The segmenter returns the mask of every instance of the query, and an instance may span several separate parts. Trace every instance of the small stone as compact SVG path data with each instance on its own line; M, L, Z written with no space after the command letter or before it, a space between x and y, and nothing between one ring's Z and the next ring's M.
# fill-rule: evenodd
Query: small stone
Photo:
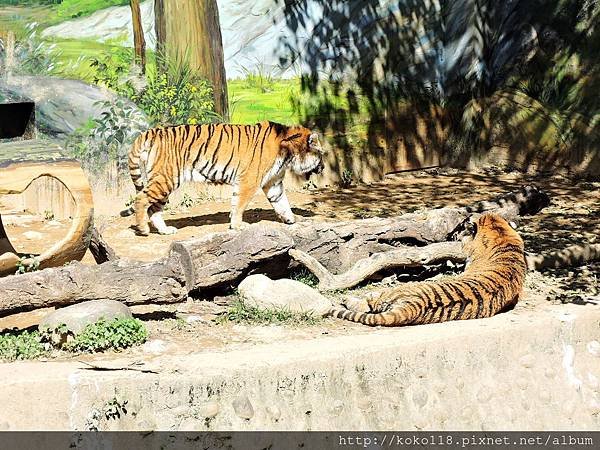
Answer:
M556 370L553 368L549 367L545 369L544 373L547 378L554 378L556 375Z
M587 351L592 355L596 357L600 357L600 343L596 340L591 340L587 345Z
M142 347L144 352L156 354L164 353L166 349L166 345L165 341L157 339L153 340L151 340L146 342Z
M64 324L70 332L76 335L82 331L88 325L97 322L101 319L109 321L119 318L133 318L130 310L127 306L120 302L112 300L93 300L58 309L44 317L39 326L40 329L47 328L54 329Z
M220 409L219 404L213 401L209 401L200 407L198 412L200 416L206 418L211 419L213 418L219 413Z
M344 403L340 400L335 400L332 405L330 409L331 414L337 416L342 412L344 407Z
M35 231L26 231L28 232L24 232L23 235L24 237L30 240L38 240L43 238L43 234Z
M245 395L236 398L232 403L232 405L237 416L241 418L246 420L250 420L254 415L254 410L249 398Z
M272 280L261 274L247 276L238 287L239 294L249 306L266 309L280 309L284 308L292 312L301 313L308 313L317 316L325 316L332 307L332 303L315 289L295 280L286 279Z
M280 419L281 415L281 411L279 407L275 405L271 405L266 408L267 413L271 418L272 420L276 422Z

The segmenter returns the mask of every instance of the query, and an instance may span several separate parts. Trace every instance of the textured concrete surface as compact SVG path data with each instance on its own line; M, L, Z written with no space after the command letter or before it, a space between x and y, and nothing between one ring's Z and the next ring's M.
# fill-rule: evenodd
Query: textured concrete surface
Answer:
M76 361L22 362L0 365L0 429L70 429L253 430L442 429L525 430L558 429L598 430L600 425L600 308L596 305L549 305L502 314L494 318L396 329L374 329L368 334L330 337L321 335L309 340L243 346L233 350L151 356L137 366L127 359L98 360L97 365L152 370L155 374L131 370L95 371Z

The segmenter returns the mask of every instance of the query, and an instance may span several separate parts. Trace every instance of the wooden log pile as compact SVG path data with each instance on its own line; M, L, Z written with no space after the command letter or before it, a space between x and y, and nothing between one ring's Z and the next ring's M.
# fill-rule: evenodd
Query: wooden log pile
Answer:
M303 221L290 226L278 223L256 224L241 231L218 232L200 238L173 243L166 258L149 263L116 258L97 233L93 239L98 261L107 261L94 267L77 262L63 267L0 278L0 316L51 306L63 306L93 299L114 299L129 305L152 303L172 303L184 301L190 292L196 295L216 294L233 288L246 276L253 273L263 273L272 277L285 275L297 260L311 268L321 280L323 289L352 286L384 268L425 264L446 259L459 261L463 258L459 242L452 242L460 228L472 214L493 211L510 220L518 221L519 217L536 213L549 204L548 195L533 186L526 186L516 192L491 200L464 207L434 209L388 218L375 218L330 222ZM359 274L340 283L340 276L357 265Z

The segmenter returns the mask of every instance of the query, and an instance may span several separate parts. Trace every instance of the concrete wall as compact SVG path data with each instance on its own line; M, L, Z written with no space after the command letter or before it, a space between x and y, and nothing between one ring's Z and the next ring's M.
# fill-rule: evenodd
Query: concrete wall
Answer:
M92 371L76 361L22 362L0 365L3 388L0 392L0 429L84 429L91 428L119 430L143 429L178 430L326 430L373 429L514 430L565 429L596 430L600 425L600 310L597 306L558 305L529 310L521 309L488 319L395 329L372 329L366 333L333 337L319 336L312 340L241 346L223 350L198 349L198 353L147 357L143 367L158 373L143 373L132 371ZM114 367L127 367L134 359L100 357L94 363ZM126 405L127 413L109 420L104 413L113 401Z

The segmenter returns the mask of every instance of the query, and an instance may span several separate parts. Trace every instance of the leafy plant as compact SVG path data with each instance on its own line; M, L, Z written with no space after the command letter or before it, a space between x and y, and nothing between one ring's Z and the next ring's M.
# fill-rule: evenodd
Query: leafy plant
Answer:
M127 168L128 148L139 133L147 128L147 124L134 107L120 99L113 102L107 101L95 103L104 109L99 118L88 122L85 126L70 135L65 145L67 151L81 162L85 169L97 173L105 169L110 162L116 166L117 172L124 172Z
M124 349L145 342L148 336L147 330L142 322L137 319L125 318L119 318L111 321L107 321L103 319L93 324L87 325L82 332L75 336L71 341L64 344L63 349L74 352L95 352L109 350L109 349L118 350Z
M289 277L292 279L301 282L309 286L314 288L318 285L319 281L314 274L304 267L300 267L292 272Z
M40 340L40 336L38 332L30 332L26 331L20 332L15 332L11 331L6 333L0 334L0 359L10 361L36 358L44 355L48 352Z
M275 80L273 74L267 68L265 64L257 60L256 68L254 70L243 67L240 67L245 77L244 79L246 88L252 88L257 89L264 93L273 91Z
M34 22L28 24L25 28L27 34L25 38L18 40L15 44L14 52L16 63L14 69L17 73L32 75L48 75L60 73L62 65L60 59L62 52L58 50L56 44L49 44L38 37L38 24Z
M126 415L127 411L126 406L129 400L121 400L116 397L108 401L104 406L103 411L104 409L104 414L107 420L115 419L119 419L122 415Z
M175 61L157 55L157 66L149 67L147 73L147 84L141 91L132 98L148 116L152 124L159 125L193 124L211 122L219 117L214 111L214 104L211 85L195 73L187 62Z
M225 314L221 316L217 322L224 323L229 321L238 323L265 324L281 323L286 324L300 324L313 325L319 322L320 318L307 313L296 313L284 308L268 309L257 308L252 306L246 305L242 299L238 297L238 299L234 301Z
M34 255L30 255L28 256L24 256L20 257L17 263L17 270L15 273L16 275L21 274L28 272L33 272L38 270L40 265L39 259Z
M195 202L193 198L187 193L184 193L181 201L179 205L182 208L190 208L194 206Z

